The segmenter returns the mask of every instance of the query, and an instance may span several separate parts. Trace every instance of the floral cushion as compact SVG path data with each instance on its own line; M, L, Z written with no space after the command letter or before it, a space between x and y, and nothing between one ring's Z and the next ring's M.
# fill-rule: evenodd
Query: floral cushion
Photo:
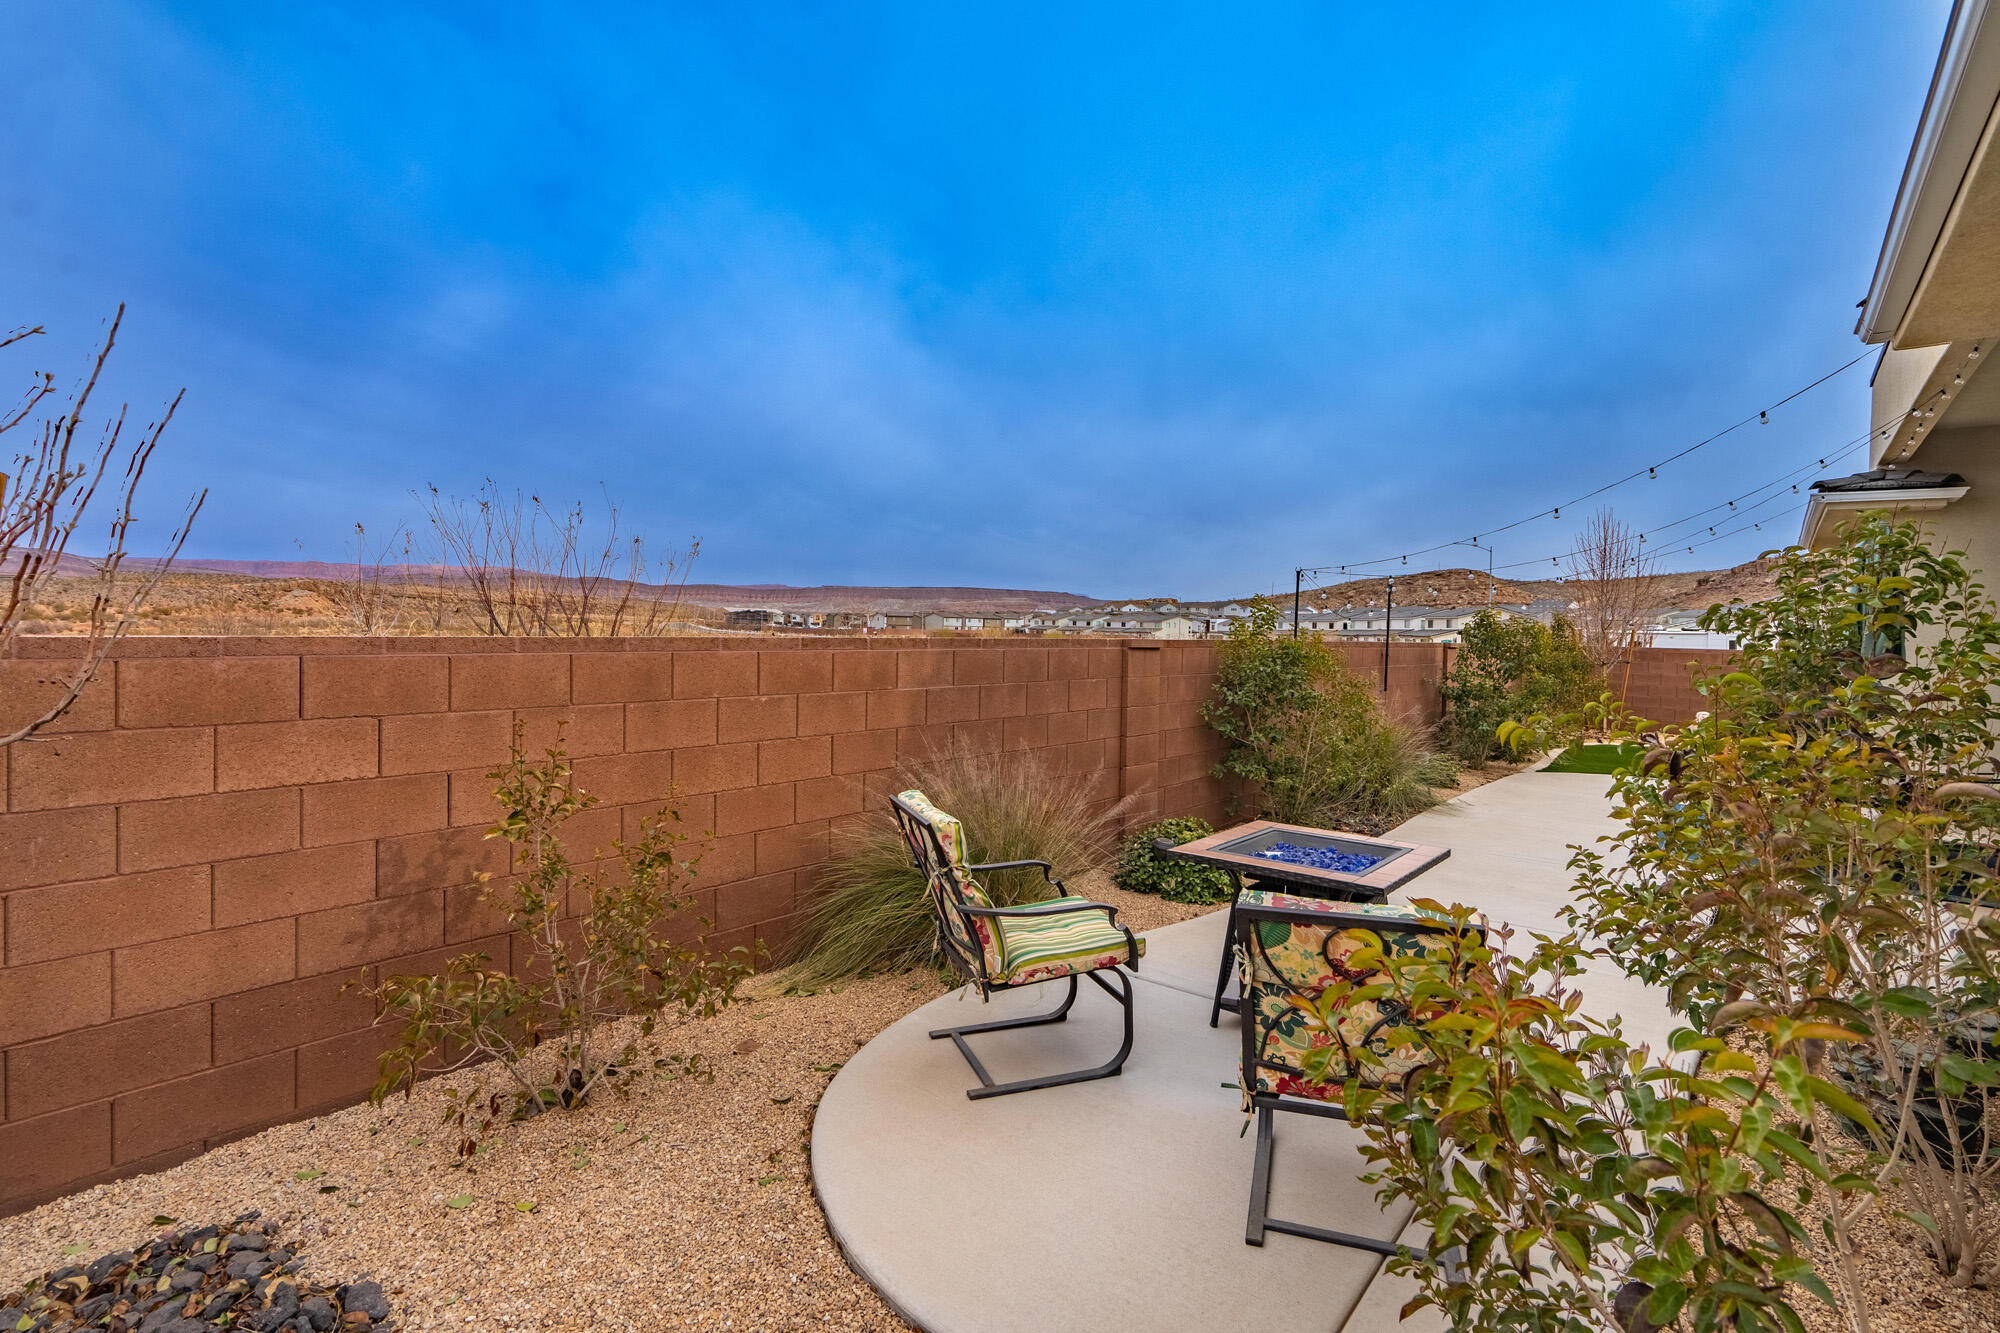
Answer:
M1099 909L1030 916L1005 916L992 919L998 927L1001 965L993 971L993 979L1000 984L1017 984L1087 972L1136 961L1145 952L1143 939L1131 940L1113 924L1109 910ZM1085 905L1090 900L1066 895L1034 906Z
M898 793L901 800L914 809L917 819L935 836L936 842L898 820L917 865L926 873L928 888L944 929L956 945L967 954L980 954L989 974L998 970L1000 957L998 941L986 918L971 916L961 910L963 906L987 907L992 905L986 893L965 868L967 843L961 821L934 806L923 792L913 789ZM938 844L944 848L947 859L942 865L938 861Z
M1385 978L1379 966L1352 961L1366 949L1388 956L1422 956L1439 949L1451 936L1429 924L1449 919L1402 906L1338 902L1264 893L1261 898L1288 899L1267 905L1380 920L1379 928L1333 919L1324 924L1257 916L1248 890L1239 901L1239 921L1247 917L1251 931L1248 951L1239 944L1239 963L1245 983L1245 1017L1254 1020L1254 1068L1242 1070L1245 1093L1262 1092L1326 1101L1340 1100L1346 1080L1359 1076L1373 1083L1394 1079L1428 1061L1419 1047L1403 1038L1411 1026L1409 1016L1390 1000L1350 1001L1323 1019L1313 1003L1338 980L1363 985ZM1363 1047L1375 1058L1358 1063L1354 1053Z

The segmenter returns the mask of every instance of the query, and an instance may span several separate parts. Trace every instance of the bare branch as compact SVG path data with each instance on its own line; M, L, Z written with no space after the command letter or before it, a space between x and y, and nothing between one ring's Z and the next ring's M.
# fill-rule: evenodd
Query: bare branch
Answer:
M74 704L180 552L207 492L194 496L168 540L166 555L148 563L141 578L120 583L135 495L158 442L183 398L177 393L158 421L150 424L131 448L120 450L127 410L122 406L106 423L95 447L82 458L73 457L75 441L116 339L125 309L121 303L88 370L62 412L42 416L43 402L54 393L52 374L35 371L21 407L0 421L1 435L33 419L39 422L38 440L14 458L14 475L0 474L0 638L0 659L10 656L39 597L63 570L70 543L107 476L116 490L104 557L90 561L95 581L81 654L48 683L59 685L54 699L36 716L0 735L0 746L23 740L59 717ZM39 326L0 337L0 349L43 331Z

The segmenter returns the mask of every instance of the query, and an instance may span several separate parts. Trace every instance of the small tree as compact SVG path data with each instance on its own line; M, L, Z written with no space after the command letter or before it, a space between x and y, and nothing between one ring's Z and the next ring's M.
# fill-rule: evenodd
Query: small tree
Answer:
M1491 610L1480 612L1464 629L1452 669L1441 689L1445 705L1445 729L1461 761L1481 765L1504 749L1496 733L1503 723L1579 708L1589 697L1600 678L1573 624L1561 616L1546 624L1526 617L1508 617Z
M504 815L487 834L512 844L517 870L502 883L481 875L482 898L497 905L531 949L528 965L515 971L494 967L484 953L463 954L436 975L389 976L370 988L379 1022L401 1022L401 1037L383 1056L371 1098L377 1105L396 1089L410 1093L420 1075L490 1063L512 1088L510 1097L482 1076L468 1091L449 1091L445 1121L461 1130L460 1154L468 1157L511 1107L516 1116L583 1105L603 1086L623 1089L642 1074L703 1073L698 1056L666 1056L640 1047L666 1011L709 1017L729 1003L750 968L750 951L739 947L721 955L664 936L668 923L693 905L683 886L695 873L697 857L684 856L680 812L671 806L642 820L632 842L613 842L611 870L586 871L570 860L560 831L570 819L598 803L575 786L569 761L559 747L535 761L523 751L518 723L510 763L491 774ZM603 1029L615 1019L638 1015L637 1035L614 1050L603 1046Z
M1607 509L1597 510L1587 522L1567 560L1576 606L1576 625L1585 651L1599 672L1609 672L1615 664L1628 660L1654 601L1659 580L1655 561L1646 553L1642 537Z
M1932 549L1914 526L1871 518L1830 551L1789 550L1777 563L1774 599L1709 611L1702 624L1737 638L1736 668L1698 681L1709 710L1613 782L1622 827L1608 855L1579 850L1579 923L1605 940L1629 974L1668 988L1676 1005L1722 1022L1834 1019L1864 1037L1854 1054L1829 1061L1874 1111L1851 1120L1874 1159L1873 1177L1923 1229L1939 1269L1959 1285L1986 1284L1999 1269L2000 1215L1991 1198L2000 1176L1990 1092L2000 1081L2000 918L2000 792L1986 781L2000 724L2000 619L1957 555ZM1827 1210L1824 1221L1851 1276L1851 1228L1864 1204Z
M29 440L13 457L12 475L0 471L0 659L8 656L41 594L55 578L71 574L69 544L107 478L112 486L105 554L87 566L95 583L80 653L72 663L53 665L55 693L41 709L0 735L0 746L22 740L56 720L74 704L179 553L207 491L195 496L165 544L165 551L136 577L120 583L135 494L160 438L182 399L178 392L161 415L128 445L122 440L126 409L122 404L98 432L96 444L78 441L92 397L111 352L125 311L121 303L83 380L66 400L57 400L54 375L35 371L20 405L0 417L0 438L24 427ZM0 349L45 333L38 326L0 335Z

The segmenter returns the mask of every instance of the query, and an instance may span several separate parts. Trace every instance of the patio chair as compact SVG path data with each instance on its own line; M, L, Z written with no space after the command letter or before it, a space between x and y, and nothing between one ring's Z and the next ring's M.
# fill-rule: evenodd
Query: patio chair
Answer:
M1137 968L1145 943L1116 921L1116 908L1069 895L1049 864L1039 859L968 865L964 830L958 820L933 806L921 791L911 790L892 796L892 812L916 866L925 876L936 917L940 950L956 970L978 989L983 1002L994 992L1067 978L1067 995L1058 1007L1048 1013L934 1030L931 1039L951 1038L981 1082L966 1095L978 1099L1119 1075L1133 1043L1132 986L1120 968ZM997 1084L964 1038L970 1035L1064 1022L1085 976L1108 994L1123 1008L1123 1041L1113 1058L1097 1067ZM1060 894L1051 900L1015 907L995 907L973 873L1033 868Z
M1256 1113L1257 1135L1245 1243L1261 1247L1269 1230L1385 1255L1401 1252L1396 1242L1272 1218L1268 1211L1276 1113L1281 1111L1346 1120L1343 1098L1346 1081L1357 1076L1375 1084L1399 1078L1426 1061L1423 1052L1394 1040L1397 1030L1410 1024L1409 1010L1388 998L1350 1003L1323 1022L1308 1006L1339 980L1365 985L1380 971L1358 971L1347 962L1366 947L1395 956L1426 955L1442 948L1454 928L1450 920L1398 905L1346 903L1249 888L1238 897L1235 918L1243 988L1240 1075L1246 1110ZM1308 1071L1305 1054L1331 1047L1336 1051L1322 1075ZM1352 1052L1366 1046L1373 1058L1357 1062Z

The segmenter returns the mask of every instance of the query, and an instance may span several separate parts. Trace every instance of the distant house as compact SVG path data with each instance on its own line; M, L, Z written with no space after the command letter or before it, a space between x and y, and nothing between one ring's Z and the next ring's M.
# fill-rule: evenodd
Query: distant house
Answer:
M1656 648L1705 649L1735 649L1735 639L1729 635L1697 628L1678 628L1656 627L1639 631L1640 636L1648 646Z
M733 629L760 629L770 625L783 624L784 612L765 608L740 608L725 610L724 626Z
M962 613L958 614L931 612L923 617L923 628L930 631L948 630L961 632L968 631L978 631L990 628L997 629L1002 627L1002 618Z

